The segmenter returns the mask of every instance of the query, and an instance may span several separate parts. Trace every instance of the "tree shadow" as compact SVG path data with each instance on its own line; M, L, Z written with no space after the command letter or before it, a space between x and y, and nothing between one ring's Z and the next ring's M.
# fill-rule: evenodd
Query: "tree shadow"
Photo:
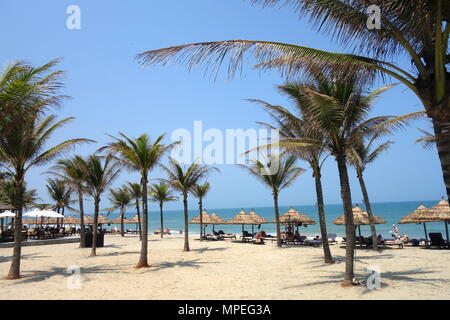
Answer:
M200 269L202 265L209 264L218 263L216 262L202 262L197 259L198 260L194 260L186 261L180 260L176 262L164 262L157 265L155 265L148 271L156 271L165 269L178 267Z
M205 248L192 249L191 252L205 253L203 252L207 251L209 252L218 251L223 251L228 249L230 248L222 247L217 248L213 248L203 247Z
M21 279L13 284L22 284L35 283L43 281L55 276L61 276L69 277L73 275L73 273L69 271L67 267L52 267L51 269L46 271L38 270L23 272ZM82 278L84 276L82 275L97 274L112 272L116 272L117 270L116 268L112 268L108 266L102 266L84 267L80 267L81 274Z
M139 251L135 250L137 251L120 251L118 252L102 253L101 252L96 256L100 257L117 256L125 255L138 254L141 252Z
M21 260L25 260L30 259L28 260L33 260L41 258L48 258L48 256L43 256L36 253L34 254L29 254L21 255ZM1 256L0 259L0 263L10 262L12 258L12 256Z

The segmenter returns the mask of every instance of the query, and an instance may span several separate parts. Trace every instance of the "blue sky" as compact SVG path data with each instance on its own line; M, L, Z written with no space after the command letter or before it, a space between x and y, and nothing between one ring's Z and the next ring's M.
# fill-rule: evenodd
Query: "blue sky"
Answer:
M99 144L80 147L75 152L86 156L108 140L105 133L116 134L120 131L130 136L137 136L144 132L154 137L166 132L169 137L172 131L181 127L193 131L194 120L202 120L204 128L231 129L259 128L255 121L269 121L262 108L243 100L249 98L257 98L276 104L288 105L288 101L273 88L285 81L275 72L260 73L251 69L252 61L248 60L242 76L229 81L225 72L221 72L216 81L204 76L201 67L189 73L186 67L177 65L142 68L133 60L136 54L147 50L185 43L232 39L255 39L294 43L326 50L342 51L328 36L316 33L305 18L301 19L289 8L260 8L242 0L147 1L63 0L49 0L31 1L16 0L0 2L0 22L4 44L0 54L1 67L20 58L37 66L57 57L63 58L60 68L67 71L65 93L72 97L57 114L61 117L73 116L77 119L55 135L51 142L56 143L68 138L81 137L97 140ZM371 199L376 202L439 199L445 192L436 150L424 150L413 142L421 135L415 127L429 128L427 122L420 122L391 138L397 144L367 170L366 177ZM208 208L267 206L272 205L271 192L237 166L220 165L221 173L211 176L212 191L205 201ZM403 86L398 86L387 93L376 105L374 115L400 115L422 109L419 100ZM315 204L314 183L309 169L292 187L281 194L279 202L283 205ZM340 203L340 193L335 160L329 159L324 167L323 181L326 203ZM42 199L48 201L45 185L45 167L31 170L27 179L30 187L37 188ZM75 4L81 8L81 30L66 29L67 6ZM363 201L353 170L350 170L354 203ZM135 174L124 171L114 186L119 186L127 180L139 180ZM166 205L172 209L181 208L181 202ZM154 171L151 178L161 177L161 172ZM101 206L108 207L106 197ZM300 165L307 168L306 163Z

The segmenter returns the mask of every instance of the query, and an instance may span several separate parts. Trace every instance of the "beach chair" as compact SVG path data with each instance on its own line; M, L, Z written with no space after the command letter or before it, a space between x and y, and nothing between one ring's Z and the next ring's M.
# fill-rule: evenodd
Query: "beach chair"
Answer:
M449 243L445 240L444 241L443 237L441 233L429 233L430 242L429 247L436 247L443 248L447 248L449 247Z
M328 241L330 244L334 244L337 243L336 237L337 239L337 234L333 233L329 233L331 234L328 234Z
M234 234L221 234L224 239L232 239L236 240L237 238L238 237Z

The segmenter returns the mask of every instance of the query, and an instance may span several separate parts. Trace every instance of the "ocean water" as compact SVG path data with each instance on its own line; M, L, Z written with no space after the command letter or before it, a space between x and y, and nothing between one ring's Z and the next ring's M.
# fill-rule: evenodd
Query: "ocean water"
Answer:
M373 203L372 208L374 215L383 217L388 223L376 226L377 234L381 234L385 238L391 238L392 225L396 224L402 235L407 235L413 238L424 238L424 232L423 225L419 224L398 224L401 218L412 212L421 204L430 207L436 205L440 201L422 201L379 203ZM335 219L343 214L343 209L341 204L325 205L325 211L327 223L327 228L329 233L335 233L339 236L345 236L345 226L339 226L332 223ZM300 235L313 236L320 234L319 220L316 206L292 206L292 207L316 221L317 225L303 226L299 228ZM168 228L173 231L184 230L184 215L182 210L168 210L164 212L164 228ZM242 208L214 209L207 209L208 214L215 213L225 220L230 219L240 212ZM273 207L244 207L243 209L248 213L253 209L259 215L271 221L275 218ZM160 227L160 212L151 210L149 216L149 232L154 233L152 232ZM238 225L215 225L215 231L222 230L227 233L233 233L240 234L242 230L242 226ZM441 232L445 238L445 227L444 223L427 223L427 232ZM275 224L263 224L260 228L268 233L275 234ZM199 225L189 224L189 232L193 234L200 234ZM189 220L199 215L198 208L192 207L189 210ZM365 236L370 236L370 226L361 226L361 234ZM287 212L291 206L280 206L280 214ZM137 214L130 210L126 215L127 218L132 218ZM111 213L109 218L114 219L120 215L117 213ZM245 230L252 232L252 226L245 226ZM125 227L131 230L135 228L135 225L129 225ZM213 229L210 224L206 229L208 233ZM365 211L364 205L359 206ZM258 230L258 226L254 226L255 230Z

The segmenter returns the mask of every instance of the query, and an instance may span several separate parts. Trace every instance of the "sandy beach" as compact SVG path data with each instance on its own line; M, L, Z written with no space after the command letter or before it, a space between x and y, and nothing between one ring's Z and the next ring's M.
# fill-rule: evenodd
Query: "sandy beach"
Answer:
M138 259L140 246L138 238L129 235L124 238L117 236L106 236L105 247L98 249L98 257L89 258L90 249L79 249L77 243L29 247L23 247L22 273L23 279L16 281L0 280L0 299L214 299L450 299L450 270L448 266L450 251L407 247L403 249L386 249L381 254L362 249L357 250L356 269L357 279L367 279L367 266L376 265L381 271L381 289L369 290L364 286L344 289L340 287L344 265L344 249L339 245L334 245L331 250L337 262L333 265L322 264L322 249L305 246L294 246L280 249L270 242L263 246L225 241L201 242L191 237L191 252L182 252L183 238L179 236L170 236L162 240L157 236L150 236L149 247L149 258L152 268L139 271L133 268ZM0 253L0 274L5 276L9 267L12 248L1 248ZM81 268L81 287L69 289L68 283L73 285L73 277L66 270L74 265Z

